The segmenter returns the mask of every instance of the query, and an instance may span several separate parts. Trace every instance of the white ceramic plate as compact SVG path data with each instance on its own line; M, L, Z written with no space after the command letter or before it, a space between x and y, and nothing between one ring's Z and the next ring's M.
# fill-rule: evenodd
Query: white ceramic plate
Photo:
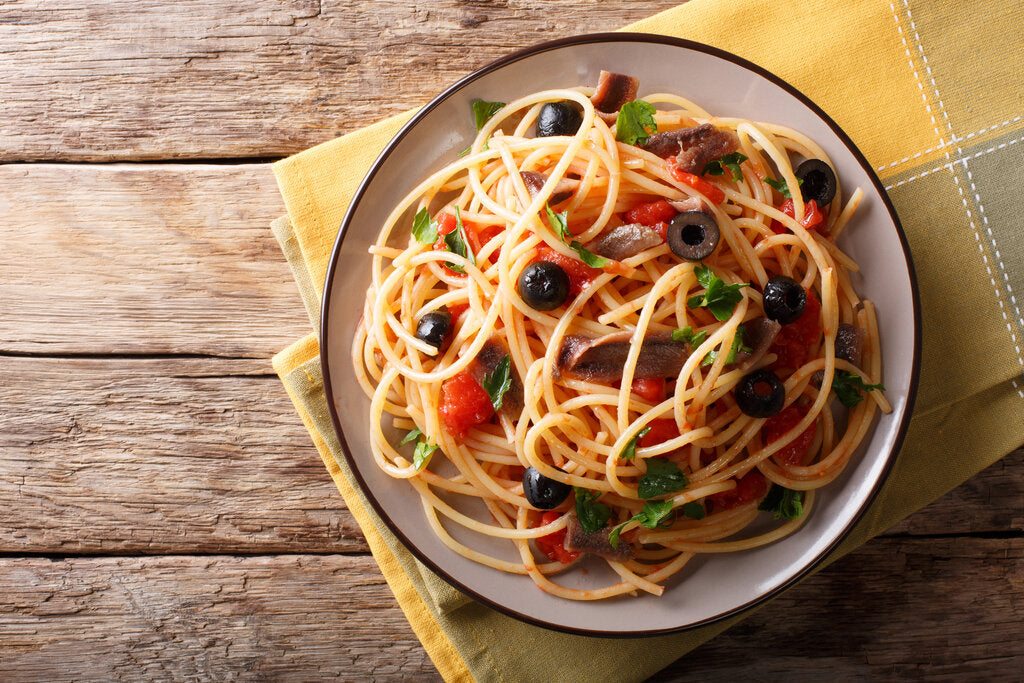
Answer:
M326 282L321 333L323 370L333 422L353 471L380 517L417 557L457 588L500 611L541 626L589 635L630 636L662 634L710 623L751 607L786 588L822 561L859 519L889 472L906 428L916 386L920 322L913 270L905 239L893 209L869 164L835 123L813 103L779 78L731 54L700 44L653 35L616 33L582 36L543 44L508 56L459 81L423 108L399 133L374 164L352 202L336 243ZM877 304L882 341L885 385L895 411L881 419L841 477L821 491L809 519L798 532L774 544L746 552L698 558L671 581L662 597L646 595L595 602L574 602L553 597L537 589L528 577L509 575L467 560L444 547L429 528L416 495L408 484L382 474L370 457L367 418L370 404L356 383L349 359L353 333L361 315L370 264L367 252L389 212L416 183L448 162L469 145L474 134L469 115L472 100L507 101L543 89L595 84L601 69L634 75L640 79L640 93L677 92L717 115L745 117L788 125L816 139L833 160L844 188L863 187L866 196L840 244L862 267L857 290ZM578 586L608 583L597 559L585 573L578 569L559 578ZM512 549L508 543L494 549L505 554Z

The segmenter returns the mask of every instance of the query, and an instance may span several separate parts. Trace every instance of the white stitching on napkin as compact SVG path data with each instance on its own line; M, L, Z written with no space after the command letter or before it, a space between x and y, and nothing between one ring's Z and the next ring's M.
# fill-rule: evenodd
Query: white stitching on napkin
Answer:
M982 151L966 156L961 156L949 163L939 165L933 168L915 175L893 184L885 186L885 190L890 190L913 181L919 179L943 169L950 168L955 164L960 163L966 163L967 160L977 158L989 153L1003 149L1020 142L1024 141L1024 135L1022 137L990 147Z
M1019 363L1024 367L1024 359L1012 325L1006 313L1002 293L993 274L964 191L950 157L950 153L946 149L945 154L952 177L962 201L971 228L978 244L985 267L996 295L996 299L1016 352ZM1020 312L1009 284L1007 273L982 205L961 147L956 143L958 162L962 163L988 234L992 248L1007 288L1007 293L1014 305L1018 318L1020 318ZM917 49L930 81L937 102L953 142L958 143L931 70L907 0L902 0L906 17L913 32ZM1024 399L1024 393L1014 380L1010 380L1020 397ZM897 27L905 48L906 42L897 17ZM947 146L936 126L936 133L939 137L940 145ZM915 69L914 74L923 93L923 85ZM907 54L913 70L913 61L907 48ZM895 6L890 2L891 7L895 13ZM1020 324L1024 329L1024 318Z
M962 138L952 136L951 143L961 142L998 129L1004 127L1022 120L1024 116L1018 116L968 134ZM944 148L947 144L940 144L896 161L878 167L874 170L880 172L888 168L892 168L940 149ZM993 151L993 147L986 151Z

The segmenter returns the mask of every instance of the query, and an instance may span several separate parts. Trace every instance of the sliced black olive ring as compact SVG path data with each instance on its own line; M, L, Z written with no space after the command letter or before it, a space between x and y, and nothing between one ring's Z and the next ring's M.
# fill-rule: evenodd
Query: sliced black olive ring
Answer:
M520 296L527 305L536 310L545 311L551 310L562 305L568 297L570 286L569 277L559 265L548 261L537 261L525 267L517 280L517 290Z
M537 119L536 128L538 137L559 136L563 135L570 136L577 133L582 123L582 116L572 104L564 102L549 102L542 107Z
M734 391L735 400L743 413L753 418L766 418L774 416L782 410L785 402L785 388L783 384L773 372L765 369L759 369L745 376L738 382Z
M805 309L807 298L806 290L797 282L791 278L784 275L775 275L768 280L763 291L763 307L766 317L784 325L795 322L803 313Z
M424 314L417 322L416 337L442 351L446 341L451 341L447 338L451 327L451 314L446 310L436 310Z
M568 496L571 490L570 485L546 477L533 467L528 467L525 471L522 479L524 495L529 503L535 508L542 510L550 510L561 504Z
M720 230L714 217L707 213L697 210L690 210L675 216L670 223L667 230L667 242L672 252L681 259L692 261L701 261L715 251L720 239Z
M832 201L835 195L837 187L837 180L834 172L828 164L819 159L807 159L798 166L795 173L796 177L803 181L800 186L802 198L806 202L814 200L819 208L827 207Z

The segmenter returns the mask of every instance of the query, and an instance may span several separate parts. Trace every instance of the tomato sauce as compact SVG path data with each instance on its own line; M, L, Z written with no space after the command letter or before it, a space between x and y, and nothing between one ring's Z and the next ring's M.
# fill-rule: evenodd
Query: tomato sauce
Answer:
M551 560L567 564L573 561L579 557L579 552L566 550L564 544L566 529L564 528L551 534L533 539L539 550ZM554 511L544 512L539 527L556 521L561 517L562 513Z
M766 420L762 429L762 440L766 445L778 440L787 432L798 424L809 412L809 407L794 403L776 415ZM773 456L778 462L790 465L800 465L807 453L814 439L817 426L813 423L789 444L778 451Z
M738 481L734 489L710 495L706 498L713 506L713 510L729 510L756 501L763 497L768 492L768 483L764 476L757 470L753 470Z

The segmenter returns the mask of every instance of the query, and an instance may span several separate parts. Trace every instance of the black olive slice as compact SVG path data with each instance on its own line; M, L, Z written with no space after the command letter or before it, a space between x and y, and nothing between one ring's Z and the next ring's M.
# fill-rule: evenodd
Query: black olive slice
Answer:
M559 265L548 261L537 261L525 267L517 280L517 291L525 303L535 310L546 311L556 308L562 305L568 297L570 286L569 277Z
M819 208L823 208L829 205L835 196L837 185L837 180L834 172L828 164L819 159L807 159L799 165L795 173L796 177L803 181L800 187L802 197L805 202L814 200Z
M542 107L537 119L536 128L538 137L569 135L576 135L582 123L582 116L572 104L564 102L549 102Z
M417 323L416 337L439 350L445 345L451 326L451 314L446 310L436 310L424 314Z
M550 510L561 504L568 496L571 490L570 485L546 477L533 467L528 467L525 471L522 479L524 495L529 503L534 507L541 510Z
M805 309L807 298L806 290L796 281L784 275L775 275L768 280L763 291L763 307L766 317L784 325L795 322L803 313Z
M680 214L673 218L667 229L667 242L672 252L681 259L692 261L699 261L709 256L716 248L720 239L720 231L715 218L711 215L702 211L692 210Z
M745 376L737 383L734 393L736 403L744 414L756 418L768 418L780 412L785 404L785 388L783 384L773 372L765 369L759 369Z

